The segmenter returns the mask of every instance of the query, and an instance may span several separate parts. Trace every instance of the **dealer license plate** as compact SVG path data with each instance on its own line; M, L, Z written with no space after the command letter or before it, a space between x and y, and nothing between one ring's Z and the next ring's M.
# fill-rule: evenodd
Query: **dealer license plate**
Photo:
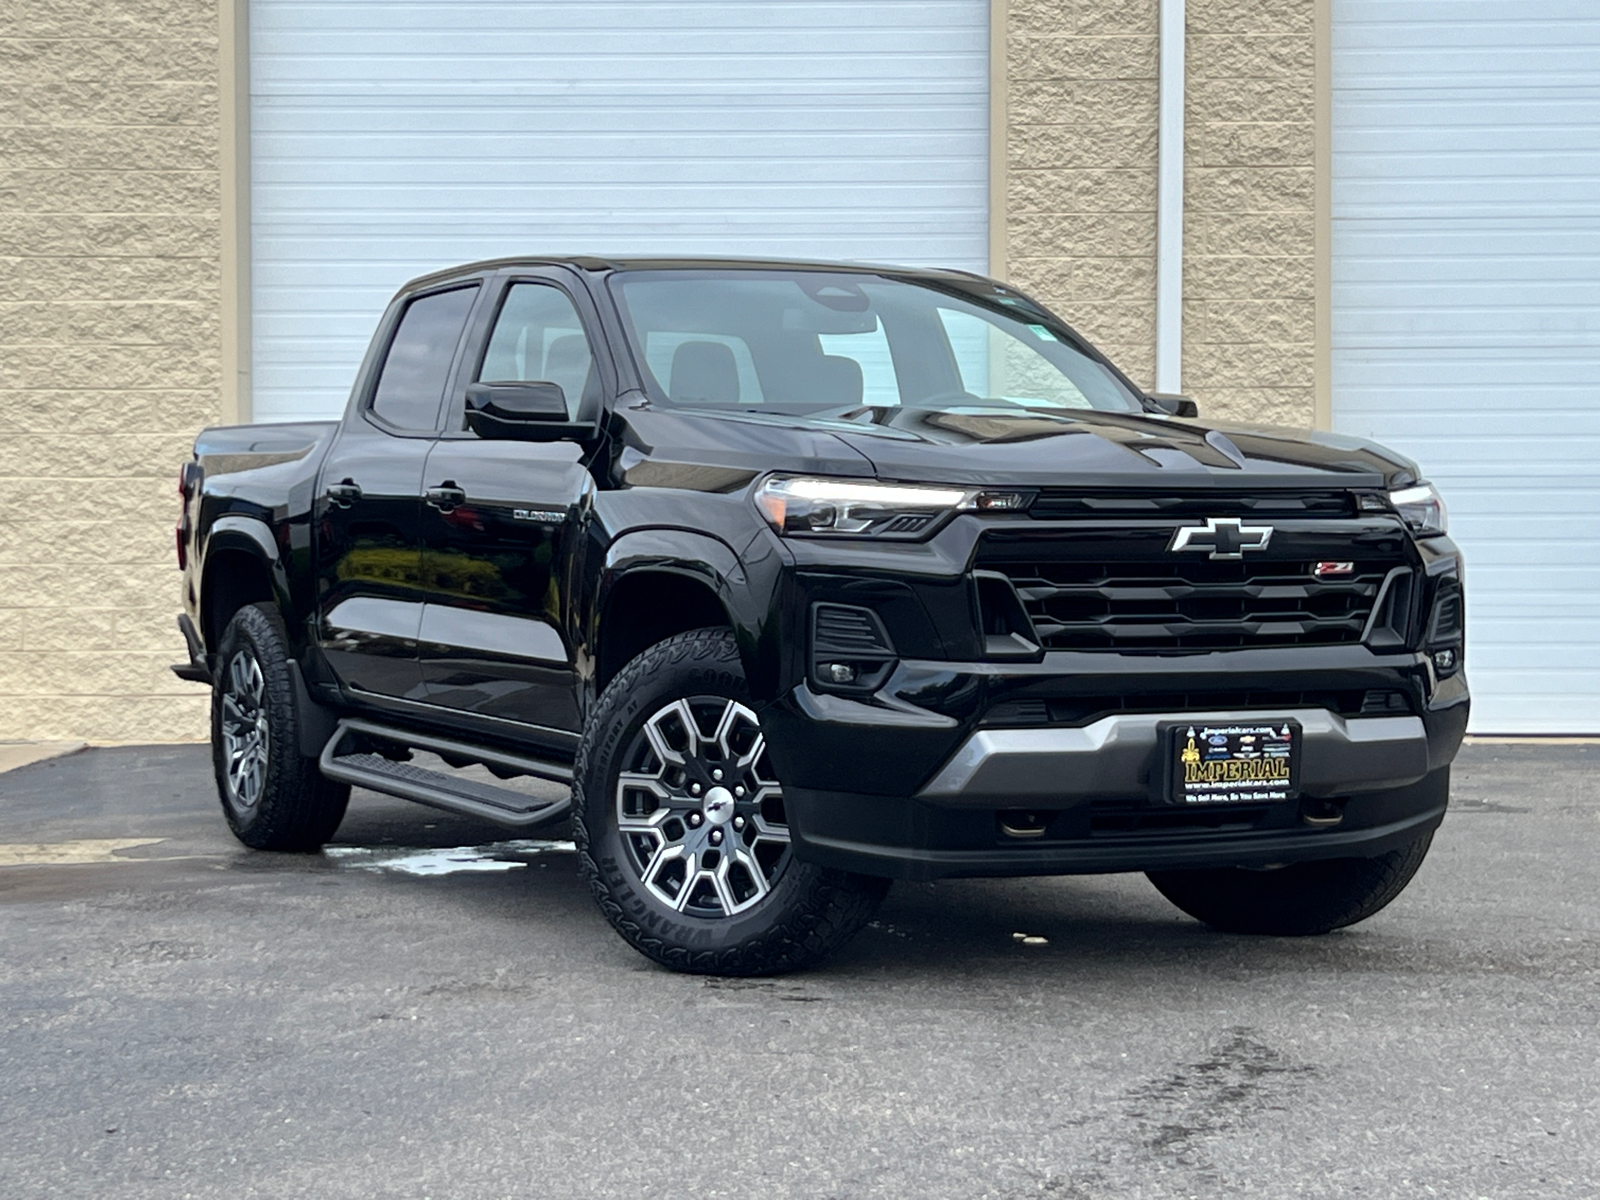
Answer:
M1301 726L1290 719L1265 720L1229 724L1173 723L1164 726L1168 800L1185 805L1211 805L1271 803L1293 799L1298 793Z

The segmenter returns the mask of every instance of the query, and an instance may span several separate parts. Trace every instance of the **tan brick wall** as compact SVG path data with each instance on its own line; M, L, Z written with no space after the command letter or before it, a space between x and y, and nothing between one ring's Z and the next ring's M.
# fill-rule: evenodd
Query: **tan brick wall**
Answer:
M171 529L176 513L175 474L198 427L217 419L219 389L218 10L211 0L7 0L0 17L0 739L168 740L204 736L204 689L175 680L166 665L184 656L174 623L178 597Z
M1315 248L1314 108L1315 104L1314 0L1187 0L1187 37L1184 316L1184 390L1200 403L1204 415L1308 427L1314 422Z
M1138 381L1148 386L1154 371L1155 252L1158 61L1157 0L1010 0L1007 51L1007 273L1012 281L1058 311Z
M1313 423L1314 257L1314 0L1187 0L1184 322L1184 391L1197 399L1206 415L1301 425ZM1159 0L1011 0L1008 37L1007 274L1087 334L1138 382L1150 387L1154 373Z

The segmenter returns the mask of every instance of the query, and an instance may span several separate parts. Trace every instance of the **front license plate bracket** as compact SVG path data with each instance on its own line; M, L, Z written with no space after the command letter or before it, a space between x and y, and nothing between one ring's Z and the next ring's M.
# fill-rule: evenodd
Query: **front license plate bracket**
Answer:
M1185 807L1281 803L1298 798L1303 731L1297 720L1264 716L1258 719L1229 722L1166 722L1158 727L1158 800Z

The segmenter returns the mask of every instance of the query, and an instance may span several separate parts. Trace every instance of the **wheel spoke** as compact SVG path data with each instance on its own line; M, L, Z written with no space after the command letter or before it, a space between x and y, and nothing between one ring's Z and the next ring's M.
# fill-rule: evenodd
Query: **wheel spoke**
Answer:
M734 727L738 720L741 707L735 701L727 700L718 721L712 738L724 761L732 760L734 756L730 739Z
M699 737L692 715L686 702L679 700L652 716L645 724L645 731L656 754L663 763L682 765L687 757L696 756L699 752ZM665 720L675 715L684 729L687 743L685 751L680 752L671 747L660 727Z
M732 894L727 877L729 859L725 856L717 871L708 875L725 915L731 916L741 907Z

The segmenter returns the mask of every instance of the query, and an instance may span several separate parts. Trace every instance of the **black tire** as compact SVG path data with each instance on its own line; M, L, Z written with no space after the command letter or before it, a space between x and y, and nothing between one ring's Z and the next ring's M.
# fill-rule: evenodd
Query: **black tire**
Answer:
M1225 933L1303 936L1322 934L1369 918L1394 900L1412 879L1427 854L1432 838L1431 832L1398 849L1375 857L1319 860L1287 865L1273 870L1221 869L1148 872L1153 885L1180 910Z
M332 837L343 818L351 789L322 777L315 759L300 754L299 722L286 633L276 608L256 603L239 609L220 638L212 697L211 724L214 770L224 815L235 836L248 847L265 850L316 851Z
M576 756L574 789L574 833L582 871L604 915L627 942L644 955L676 971L748 977L794 971L817 964L849 940L869 920L888 889L890 881L821 867L794 858L780 788L767 763L733 635L725 629L706 629L674 636L646 650L618 673L601 696Z

